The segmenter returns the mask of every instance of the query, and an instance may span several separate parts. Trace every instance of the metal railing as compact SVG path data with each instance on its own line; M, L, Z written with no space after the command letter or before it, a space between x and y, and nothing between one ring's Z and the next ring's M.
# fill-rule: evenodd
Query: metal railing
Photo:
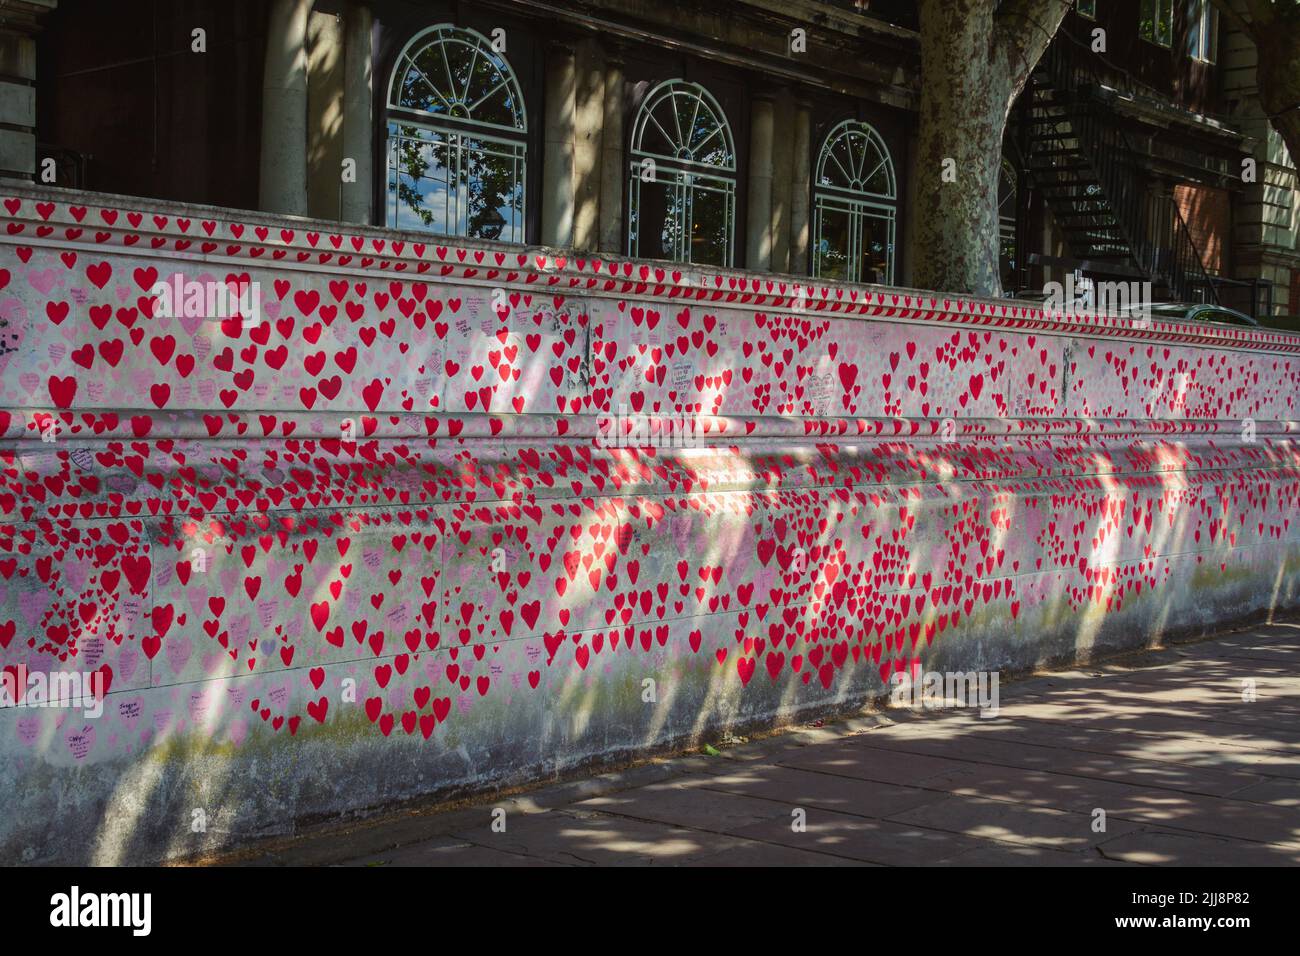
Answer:
M1169 289L1179 301L1193 301L1216 304L1220 304L1215 285L1205 265L1203 256L1195 244L1176 200L1171 196L1160 196L1159 201L1168 205L1172 230L1168 279Z
M1107 207L1127 248L1133 264L1155 284L1163 286L1168 297L1177 301L1218 302L1217 293L1203 259L1172 196L1152 194L1137 164L1138 154L1122 128L1110 119L1106 105L1097 95L1103 84L1099 70L1087 57L1081 56L1068 39L1051 44L1039 67L1053 90L1064 96L1065 113L1056 121L1038 120L1060 132L1055 141L1064 149L1071 143L1098 183L1097 197L1075 200L1081 206L1094 206L1097 217L1103 218ZM1084 219L1090 213L1081 207L1077 214Z

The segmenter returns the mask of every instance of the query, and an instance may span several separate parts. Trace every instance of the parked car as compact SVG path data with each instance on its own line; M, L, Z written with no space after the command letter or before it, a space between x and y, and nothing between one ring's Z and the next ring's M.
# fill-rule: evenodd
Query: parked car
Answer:
M1209 323L1251 327L1259 327L1260 323L1249 315L1217 304L1193 303L1156 303L1143 306L1134 306L1129 309L1129 313L1148 312L1152 318L1193 323Z

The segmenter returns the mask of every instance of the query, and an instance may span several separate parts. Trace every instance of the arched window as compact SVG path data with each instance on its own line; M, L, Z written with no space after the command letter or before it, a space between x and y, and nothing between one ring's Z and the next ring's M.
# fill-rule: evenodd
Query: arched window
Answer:
M389 87L386 201L388 226L473 238L524 243L527 117L521 90L509 63L480 33L444 23L421 32L406 45L396 63Z
M730 127L719 104L703 87L680 79L662 83L649 92L636 118L631 139L628 255L729 267L733 264L736 158Z
M894 273L896 182L892 161L884 141L870 125L857 121L844 121L831 130L819 155L815 183L814 275L821 278L892 285Z

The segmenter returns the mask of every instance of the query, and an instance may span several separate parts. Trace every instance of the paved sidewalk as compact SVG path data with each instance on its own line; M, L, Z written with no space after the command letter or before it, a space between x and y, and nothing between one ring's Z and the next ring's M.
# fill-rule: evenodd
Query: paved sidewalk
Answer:
M1114 663L1002 684L1000 716L982 720L971 711L887 711L729 747L717 756L676 757L449 811L415 811L287 840L223 861L258 864L433 865L1160 865L1294 865L1300 862L1300 623L1255 628ZM494 807L506 810L506 833L492 832ZM1253 680L1258 700L1244 703L1241 688ZM1095 810L1105 810L1105 832L1094 832ZM794 827L797 809L806 815L806 829Z

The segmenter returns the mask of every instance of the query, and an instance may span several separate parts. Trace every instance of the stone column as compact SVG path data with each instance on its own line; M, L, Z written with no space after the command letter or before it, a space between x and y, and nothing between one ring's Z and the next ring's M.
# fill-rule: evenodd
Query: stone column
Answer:
M547 50L544 130L541 243L558 248L572 248L574 236L574 203L576 80L575 52L570 46L554 45Z
M600 203L599 252L610 255L620 255L626 250L626 239L624 233L624 204L627 187L628 167L624 126L624 84L623 61L615 54L607 55L605 64Z
M606 75L596 41L584 40L577 49L576 64L574 181L575 200L573 236L573 247L578 251L595 252L599 246L600 230L600 206L602 190L603 126Z
M311 0L272 0L268 22L263 87L259 188L259 204L263 211L293 215L307 215L307 70L306 39Z
M793 141L794 107L793 98L784 91L775 101L772 164L772 195L771 224L772 246L770 269L778 273L789 273L790 267L792 182L793 174Z
M36 46L34 35L38 29L37 18L55 8L57 0L19 0L0 7L0 179L16 179L30 183L36 174L36 116L35 112Z
M364 3L353 2L349 4L345 14L345 55L343 129L343 156L355 162L356 182L342 184L340 205L342 221L367 224L372 222L374 137L377 132L374 128L372 115L373 89L372 35L373 23L371 11Z
M772 201L774 106L772 99L764 94L752 99L751 116L747 230L747 252L745 265L749 270L764 271L771 269L772 249Z
M808 257L811 231L811 135L812 117L811 104L799 98L795 103L792 135L793 145L789 264L789 272L798 275L807 275L809 271Z
M343 18L338 14L313 10L308 21L307 152L308 214L313 218L339 220L341 213L343 148L345 44Z

